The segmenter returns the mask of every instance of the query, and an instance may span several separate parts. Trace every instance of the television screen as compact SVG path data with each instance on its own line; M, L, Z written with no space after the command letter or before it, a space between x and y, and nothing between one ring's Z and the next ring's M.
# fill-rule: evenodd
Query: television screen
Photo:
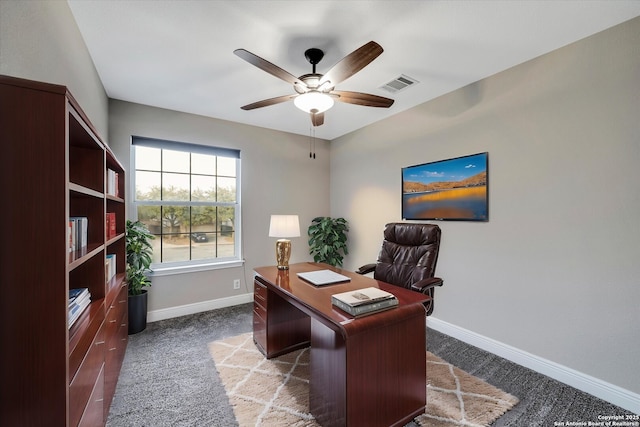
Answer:
M406 167L402 169L402 218L408 220L451 220L488 221L488 152Z

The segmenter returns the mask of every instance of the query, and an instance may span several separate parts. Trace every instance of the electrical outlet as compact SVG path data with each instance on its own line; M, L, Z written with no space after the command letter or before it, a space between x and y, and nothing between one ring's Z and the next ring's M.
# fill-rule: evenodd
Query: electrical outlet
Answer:
M239 279L235 279L233 282L233 289L240 289L240 281Z

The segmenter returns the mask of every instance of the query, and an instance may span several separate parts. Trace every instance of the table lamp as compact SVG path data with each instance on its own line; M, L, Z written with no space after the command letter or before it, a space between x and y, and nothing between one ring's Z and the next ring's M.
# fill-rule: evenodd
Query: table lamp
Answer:
M280 270L289 270L289 264L288 264L291 252L291 241L285 238L290 237L300 237L300 232L298 215L271 215L269 233L269 237L277 237L279 238L276 243L276 252L277 268Z

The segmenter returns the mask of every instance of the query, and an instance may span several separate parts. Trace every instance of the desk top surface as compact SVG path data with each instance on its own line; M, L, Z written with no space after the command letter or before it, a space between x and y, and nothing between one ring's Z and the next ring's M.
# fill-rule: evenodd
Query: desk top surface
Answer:
M341 329L345 328L352 329L358 326L370 326L375 323L385 323L404 314L410 315L420 310L424 316L423 303L429 300L429 296L399 287L352 272L325 264L305 262L290 265L290 270L278 270L276 266L268 266L255 268L256 274L267 287L312 316L317 318L324 323L329 323ZM355 318L332 305L330 295L364 288L374 287L382 289L395 295L399 302L398 306L392 309L367 316ZM349 282L318 286L298 278L297 273L317 270L331 270L350 278Z

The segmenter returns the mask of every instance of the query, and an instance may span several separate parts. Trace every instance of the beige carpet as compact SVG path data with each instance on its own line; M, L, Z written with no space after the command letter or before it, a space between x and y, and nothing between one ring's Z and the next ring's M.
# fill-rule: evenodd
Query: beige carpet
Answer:
M209 348L232 405L237 421L241 427L248 426L318 426L308 408L309 349L299 350L280 357L268 360L258 351L253 342L251 333L241 335L210 343ZM423 426L440 427L467 426L471 427L488 426L517 403L518 399L482 381L427 352L427 410L413 421Z

